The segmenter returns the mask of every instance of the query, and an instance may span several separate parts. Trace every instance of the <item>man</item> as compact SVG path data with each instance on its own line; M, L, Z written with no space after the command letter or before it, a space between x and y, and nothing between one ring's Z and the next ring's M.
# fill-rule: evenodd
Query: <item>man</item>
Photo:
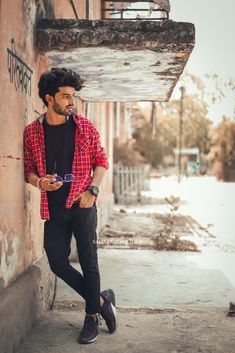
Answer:
M97 218L96 201L101 183L108 165L106 154L100 144L99 134L95 127L88 119L73 113L74 99L75 92L81 89L83 81L77 73L67 69L52 68L49 72L44 73L40 78L38 86L40 97L48 109L45 113L24 129L24 164L26 181L41 190L41 218L45 220L44 229L44 246L51 269L57 276L61 278L71 287L85 299L86 307L86 314L84 324L78 339L80 343L90 343L96 340L98 332L99 314L104 318L110 333L115 332L117 324L116 320L115 299L114 292L110 289L100 292L100 278L97 257L97 245L96 226ZM82 273L73 268L68 259L71 250L70 246L72 233L76 240L78 255Z

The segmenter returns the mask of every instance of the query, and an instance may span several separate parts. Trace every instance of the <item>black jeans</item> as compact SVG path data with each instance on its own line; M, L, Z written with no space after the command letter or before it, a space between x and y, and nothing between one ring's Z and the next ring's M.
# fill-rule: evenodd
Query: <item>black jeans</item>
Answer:
M67 209L62 217L58 219L47 220L44 225L44 247L47 255L51 270L85 299L86 303L86 313L91 314L100 313L100 279L97 255L97 237L96 233L97 219L97 211L95 203L92 208L80 208L78 204L73 205L71 209ZM70 247L72 235L73 233L76 240L79 261L82 269L82 274L73 267L71 265L68 258L72 249Z

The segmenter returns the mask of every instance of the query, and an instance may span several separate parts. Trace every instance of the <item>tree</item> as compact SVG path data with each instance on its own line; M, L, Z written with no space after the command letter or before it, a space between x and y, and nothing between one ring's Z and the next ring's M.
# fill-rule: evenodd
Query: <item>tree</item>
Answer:
M198 147L201 153L206 154L210 151L210 131L212 123L208 117L207 106L205 102L198 99L198 96L194 95L186 95L184 98L183 127L183 134L182 138L183 142L183 146L188 148L193 147ZM178 123L179 115L179 101L174 100L165 104L165 109L164 114L162 118L164 119L168 118L166 122L162 122L163 131L162 132L162 139L167 142L167 137L170 131L171 132L170 136L178 136L179 122ZM165 131L166 137L163 133L165 124L169 125L169 117L171 122L171 126ZM160 121L157 129L161 128ZM159 135L161 132L159 130Z
M133 136L136 141L135 147L145 159L149 163L155 168L160 164L166 165L170 164L174 164L174 151L178 146L179 122L179 100L173 100L169 102L161 104L161 108L157 115L157 123L155 132L153 133L151 118L150 121L141 113L141 108L133 110L133 118L135 129ZM210 149L210 136L211 122L207 115L207 107L205 102L200 99L197 95L185 95L184 100L183 127L183 147L189 148L192 147L198 147L202 154L207 154Z
M212 140L211 156L214 161L222 162L225 167L235 167L235 123L225 116L223 119L213 131Z
M136 128L135 132L133 133L133 137L136 141L135 145L135 149L137 150L147 163L151 164L152 167L155 168L161 163L163 157L162 152L162 147L160 142L156 137L156 135L152 135L152 127L150 123L145 119L143 122L141 127Z
M139 154L133 147L133 145L132 141L124 143L119 143L118 139L116 137L114 140L114 151L113 156L114 160L114 164L119 164L123 166L138 166L142 164L143 163Z
M210 156L214 163L214 172L217 178L226 181L235 181L235 122L225 116L222 121L214 129L212 137L212 146Z

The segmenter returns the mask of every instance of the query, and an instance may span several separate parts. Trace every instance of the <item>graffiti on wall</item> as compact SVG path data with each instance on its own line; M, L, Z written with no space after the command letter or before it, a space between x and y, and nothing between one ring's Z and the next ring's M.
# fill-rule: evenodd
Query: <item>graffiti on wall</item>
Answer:
M8 70L10 77L10 82L14 84L17 91L20 90L25 94L31 95L31 83L33 72L29 67L23 60L16 51L14 39L12 37L11 42L11 49L7 48L8 58L7 56Z

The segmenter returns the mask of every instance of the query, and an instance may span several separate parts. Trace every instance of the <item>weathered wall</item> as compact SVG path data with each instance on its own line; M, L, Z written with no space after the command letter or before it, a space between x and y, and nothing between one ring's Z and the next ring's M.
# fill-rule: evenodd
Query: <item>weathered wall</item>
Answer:
M92 0L90 1L89 10L89 19L93 20L100 19L101 19L101 0Z
M0 47L0 82L2 93L2 99L0 107L1 126L0 136L0 245L0 339L1 353L12 353L30 328L33 322L40 312L47 307L50 295L52 281L53 277L48 265L43 248L43 222L40 218L39 206L40 202L40 192L34 187L24 182L23 169L23 131L25 126L31 122L45 110L41 101L38 97L37 83L41 74L48 69L48 61L47 56L35 49L34 32L35 26L39 18L56 18L61 15L65 18L75 18L75 14L71 7L71 1L33 0L0 0L0 32L1 36ZM98 104L93 103L94 107L91 117L102 134L104 130L106 135L101 137L104 144L108 144L107 153L110 159L111 168L105 177L98 208L100 220L99 227L106 221L111 210L113 201L112 188L112 148L110 131L111 122L105 114L109 113L105 107ZM76 0L79 15L85 16L86 10L82 1ZM90 12L91 18L96 18L99 14L96 2ZM78 113L82 114L83 102L78 103Z
M62 66L66 63L71 70L79 70L85 81L80 93L81 98L86 101L165 101L169 100L174 87L180 76L194 47L195 37L195 29L193 24L184 22L164 21L120 21L80 20L45 20L39 22L36 31L36 44L41 51L47 52L51 65Z
M39 192L31 186L25 184L23 173L23 133L24 127L38 116L43 111L43 106L37 95L37 83L40 74L47 69L47 57L34 51L34 26L38 13L42 17L50 11L50 6L44 7L42 1L32 1L26 0L16 1L12 0L6 1L1 1L0 22L1 39L0 44L0 83L3 94L3 98L0 107L1 126L0 133L0 197L1 201L0 208L0 316L0 328L1 336L0 340L1 352L11 353L30 328L33 322L43 308L47 307L52 278L44 254L42 244L43 224L40 219L39 210ZM37 263L37 267L31 265Z
M107 155L109 163L109 168L105 175L103 182L100 189L100 194L98 200L98 233L103 226L107 223L109 217L112 212L113 202L114 202L113 195L113 133L114 125L113 127L114 115L114 103L112 102L107 103L103 102L86 102L83 107L79 103L80 110L83 115L88 117L95 125L99 132L101 137L101 143L105 148Z
M15 352L16 347L21 343L23 339L30 329L33 323L48 306L48 302L51 302L53 297L53 291L51 285L51 279L48 273L48 266L45 256L27 270L22 275L18 277L16 281L0 293L0 353L10 353Z
M34 26L38 15L58 18L62 15L66 18L74 18L75 14L69 1L36 1L24 0L18 1L10 0L1 2L0 23L1 38L0 47L1 51L0 60L1 75L0 82L2 90L6 95L0 107L0 113L2 125L0 132L1 149L0 154L0 195L1 199L0 212L0 259L1 263L0 272L0 289L4 288L11 283L34 262L44 255L43 248L43 223L40 219L39 210L39 191L30 185L24 183L23 172L23 143L22 136L24 127L45 110L42 103L38 96L37 84L39 77L48 67L48 61L46 56L35 51L34 46ZM112 146L109 131L111 127L110 120L104 116L109 113L103 105L93 103L94 108L90 117L99 129L105 146L109 144L107 152L110 159L112 155ZM109 203L112 198L112 167L106 175L99 203L101 209L106 208L102 203ZM79 1L73 1L81 14L86 12L85 6L78 6ZM98 14L97 6L94 6L94 13L90 13L93 17Z
M33 1L18 1L10 0L1 2L1 11L0 28L1 36L0 49L1 53L0 60L1 73L0 78L0 84L5 96L0 107L1 124L0 137L1 144L0 157L0 196L1 200L0 211L0 240L1 244L0 251L1 266L0 270L1 288L5 287L35 261L42 256L42 225L39 215L39 193L31 187L24 183L23 170L23 142L22 137L24 126L34 119L43 108L41 103L37 97L37 83L40 73L47 68L47 60L45 56L35 53L33 48L34 40L32 31L36 16L36 7Z
M131 102L116 102L115 105L115 112L114 117L113 128L114 138L116 138L117 139L119 143L125 143L131 140L132 138L132 117L131 119L132 111L132 107L133 103Z
M53 2L53 6L55 18L60 19L76 18L76 13L79 19L85 19L86 17L86 0L73 0L73 2L75 10L73 9L72 2L71 0L59 0L61 1L52 0Z
M74 10L70 0L62 0L58 1L54 0L53 2L54 6L54 10L55 16L58 19L63 19L76 18L76 13L78 17L78 19L100 19L101 17L101 12L100 8L101 4L101 0L89 0L89 4L87 8L86 6L87 4L86 0L73 0L75 11Z

